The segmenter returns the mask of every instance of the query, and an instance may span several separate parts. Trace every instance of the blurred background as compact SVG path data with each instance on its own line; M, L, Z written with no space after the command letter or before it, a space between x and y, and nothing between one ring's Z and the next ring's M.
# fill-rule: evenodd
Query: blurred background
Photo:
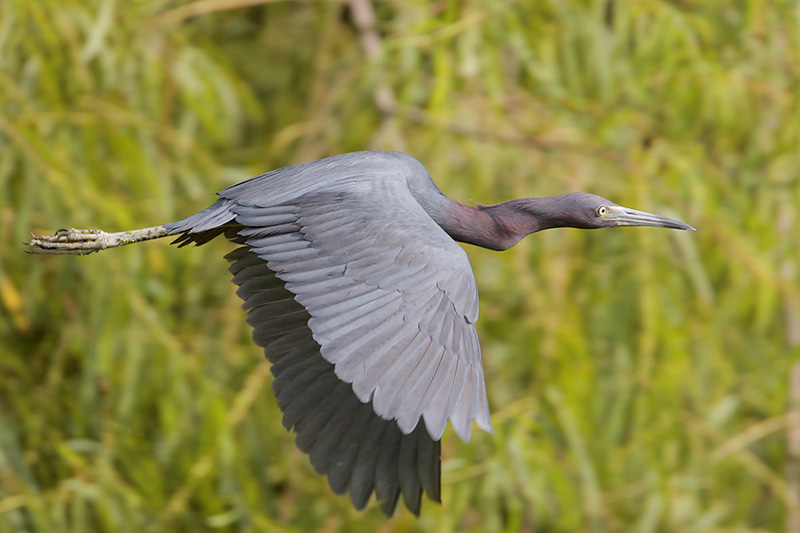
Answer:
M0 6L0 531L363 531L710 532L800 531L800 371L792 369L800 354L799 230L800 172L800 4L794 1L442 0L277 1L273 0L4 0ZM494 203L511 198L587 190L631 207L677 218L697 227L697 233L638 228L591 232L563 229L538 233L504 254L467 246L482 298L480 332L495 434L476 433L467 445L448 429L443 440L443 505L425 501L420 519L401 509L388 521L374 504L360 513L316 475L281 424L262 353L253 343L222 256L233 247L222 239L199 248L178 249L161 240L86 257L28 256L21 241L65 226L120 231L180 219L208 206L219 189L276 167L367 148L405 150L425 164L441 189L460 202Z

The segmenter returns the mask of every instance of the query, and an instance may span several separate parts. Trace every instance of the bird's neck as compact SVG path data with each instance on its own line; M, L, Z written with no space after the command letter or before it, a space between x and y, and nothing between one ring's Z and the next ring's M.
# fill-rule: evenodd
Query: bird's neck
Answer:
M448 211L447 216L437 222L454 240L479 246L498 251L505 250L513 246L526 236L537 231L551 227L542 224L540 220L528 210L523 211L519 209L520 201L535 205L537 199L529 198L513 200L489 206L480 205L475 207L453 202L452 207Z

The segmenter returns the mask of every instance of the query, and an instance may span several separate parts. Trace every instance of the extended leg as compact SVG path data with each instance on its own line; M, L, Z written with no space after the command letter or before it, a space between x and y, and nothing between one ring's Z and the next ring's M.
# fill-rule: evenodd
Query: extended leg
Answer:
M73 229L61 229L51 236L38 237L33 235L31 241L25 244L32 248L24 250L28 253L85 255L102 250L139 242L161 238L166 236L170 233L163 225L141 229L122 232L110 233L99 230Z

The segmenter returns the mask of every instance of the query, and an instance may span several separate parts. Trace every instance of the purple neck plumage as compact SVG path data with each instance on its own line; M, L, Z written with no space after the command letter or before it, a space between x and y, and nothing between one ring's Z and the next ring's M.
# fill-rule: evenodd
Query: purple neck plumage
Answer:
M513 246L523 238L532 233L562 225L553 214L550 208L551 202L546 202L541 198L524 198L511 200L495 205L474 207L454 202L450 204L447 215L436 221L454 240L471 244L498 251L505 250Z

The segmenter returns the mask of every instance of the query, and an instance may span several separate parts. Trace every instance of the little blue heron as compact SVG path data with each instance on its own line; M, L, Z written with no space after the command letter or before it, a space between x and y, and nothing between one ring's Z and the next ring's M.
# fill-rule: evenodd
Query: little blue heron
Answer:
M570 193L552 197L514 199L496 205L472 207L451 200L436 187L425 167L410 155L386 151L366 151L345 154L275 170L222 190L216 203L189 218L155 227L116 233L93 230L61 229L54 236L32 237L31 253L80 254L168 236L178 236L174 243L202 245L221 234L240 246L226 256L257 345L263 347L274 377L273 386L286 428L296 431L296 443L337 494L348 492L355 508L364 509L373 491L385 514L393 514L400 495L411 512L419 515L422 492L440 503L440 442L448 420L461 439L469 440L473 420L483 430L492 432L475 321L478 317L478 289L466 254L455 240L495 250L506 250L531 233L560 226L587 229L623 226L651 226L687 230L694 228L676 220L626 208L589 193Z

